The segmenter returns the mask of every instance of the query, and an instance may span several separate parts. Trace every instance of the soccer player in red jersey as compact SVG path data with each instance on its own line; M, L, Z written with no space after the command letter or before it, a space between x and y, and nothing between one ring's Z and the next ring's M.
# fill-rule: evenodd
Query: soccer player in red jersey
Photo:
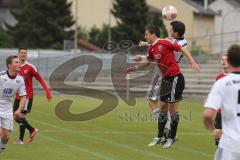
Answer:
M47 99L51 101L52 95L47 85L44 80L41 76L37 70L33 65L26 61L27 57L27 49L25 48L19 48L18 52L18 56L21 63L21 71L18 73L24 77L25 85L26 85L27 97L26 103L24 108L22 111L22 112L24 116L20 117L15 117L15 121L20 125L19 129L20 132L19 139L13 143L16 144L25 144L23 143L25 131L26 128L29 131L30 135L29 139L28 140L29 143L33 141L34 138L37 133L38 129L31 126L27 120L26 121L26 117L27 113L30 113L32 106L34 94L33 89L33 81L32 83L33 77L40 82L40 83L46 92ZM20 96L17 94L15 99L14 106L14 111L18 109L20 100Z
M163 148L167 149L175 142L176 135L179 119L178 109L179 103L182 99L182 94L185 87L185 81L175 57L174 51L178 52L180 51L184 52L186 56L192 60L189 61L194 61L190 55L187 49L168 39L159 39L160 33L159 29L155 26L149 26L145 31L145 38L150 45L148 48L147 58L136 66L127 68L127 74L138 70L150 65L151 61L154 60L162 74L162 82L160 92L160 111L158 119L158 135L152 140L157 144L161 142L164 137L164 129L167 122L168 116L168 110L170 111L172 120L171 127L171 132L169 138L165 144L164 144Z
M215 138L215 142L217 146L219 143L220 138L222 133L222 129L221 114L221 110L219 110L218 109L217 114L215 118L215 130L214 128L213 133ZM227 53L223 53L225 54L222 54L220 58L221 62L221 67L222 65L223 72L219 74L216 76L216 80L218 80L224 77L228 74L228 60Z

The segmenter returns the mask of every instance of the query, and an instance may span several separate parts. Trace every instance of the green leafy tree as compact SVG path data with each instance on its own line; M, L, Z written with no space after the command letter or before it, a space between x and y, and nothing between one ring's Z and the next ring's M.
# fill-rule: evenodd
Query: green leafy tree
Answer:
M124 0L115 0L113 4L112 14L113 14L117 21L117 26L113 27L111 27L111 33L112 41L119 42L122 40L130 40L134 42L136 44L141 40L145 39L144 38L145 27L148 25L154 25L158 26L161 32L163 37L167 37L167 32L163 23L162 19L161 12L150 12L145 0L130 0L132 1ZM108 40L108 32L109 26L104 24L102 29L101 29L94 27L93 27L89 33L89 41L94 44L100 47L102 47Z
M12 46L12 37L5 31L1 29L0 30L0 47L3 48L11 48Z
M147 23L150 25L154 25L158 27L159 27L160 33L161 33L160 37L163 38L167 37L168 35L168 33L162 19L162 15L161 12L150 12L149 15L149 19L148 17L149 22Z
M147 4L145 0L130 0L132 1L126 0L115 0L113 4L113 8L111 11L115 18L116 18L117 22L116 32L113 32L112 37L113 35L113 40L117 41L118 42L122 40L127 39L131 40L135 43L136 43L141 39L143 38L143 34L145 30L146 25L148 22L148 11L149 9Z
M15 17L18 22L14 27L8 26L9 33L12 35L15 47L25 46L29 48L44 48L61 49L63 44L63 39L70 39L71 37L70 32L66 30L69 29L74 23L73 18L70 11L71 3L68 3L67 0L20 0L20 13L13 13Z

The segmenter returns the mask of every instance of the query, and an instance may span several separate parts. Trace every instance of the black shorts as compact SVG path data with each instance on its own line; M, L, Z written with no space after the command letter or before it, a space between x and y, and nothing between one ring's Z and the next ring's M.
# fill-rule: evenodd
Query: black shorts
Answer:
M217 114L215 118L215 128L218 129L222 129L221 115L221 112L217 112Z
M185 87L185 81L184 77L181 73L175 76L169 77L164 77L162 80L162 82L160 92L160 100L163 102L174 103L182 100L182 97L183 91Z
M33 99L26 99L26 103L24 109L22 111L23 115L24 114L30 113L32 106ZM19 107L20 99L15 99L13 109L14 113Z

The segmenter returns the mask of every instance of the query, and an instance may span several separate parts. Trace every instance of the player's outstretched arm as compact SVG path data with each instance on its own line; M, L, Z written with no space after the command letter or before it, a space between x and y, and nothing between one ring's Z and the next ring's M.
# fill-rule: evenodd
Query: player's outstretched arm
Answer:
M142 69L150 65L151 63L152 62L148 59L144 59L146 60L142 61L138 64L132 67L130 67L126 69L126 73L129 74L129 73L137 71Z
M39 73L40 72L34 72L34 76L39 82L44 89L46 93L47 99L50 100L51 100L52 96L52 94L48 87L46 83Z
M216 115L216 111L214 109L210 108L208 108L206 107L203 113L203 121L205 128L210 129L208 130L213 130L214 128L214 118Z
M189 62L192 66L192 67L198 74L200 71L200 70L199 66L194 59L189 51L186 47L182 47L181 50L183 53L187 58Z

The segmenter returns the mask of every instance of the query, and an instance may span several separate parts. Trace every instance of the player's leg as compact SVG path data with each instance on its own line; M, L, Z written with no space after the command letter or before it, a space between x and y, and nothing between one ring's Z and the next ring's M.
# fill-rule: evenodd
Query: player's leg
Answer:
M33 99L28 99L26 103L26 106L24 110L23 109L23 114L25 114L25 116L23 120L23 123L25 127L29 132L30 134L30 138L29 136L28 142L31 143L36 135L38 131L38 129L31 126L31 124L27 121L26 117L27 119L27 114L30 113L32 107Z
M156 69L155 68L155 72L151 81L151 83L148 89L146 98L149 99L149 106L153 113L154 118L157 119L159 115L160 111L158 104L159 89L161 84L161 79L162 77L160 73L157 73Z
M23 124L20 119L14 117L14 119L19 125L19 137L15 142L14 140L13 144L24 144L23 141L25 132L25 128ZM13 107L13 110L14 112L18 109L20 101L19 99L15 99Z
M4 151L9 140L11 132L13 129L13 119L7 118L0 118L1 124L0 122L1 134L0 150L0 152Z
M178 111L180 102L182 99L182 94L185 87L185 82L184 78L182 74L178 74L180 75L175 76L173 80L173 82L169 104L169 109L171 116L171 131L169 137L163 147L164 148L166 149L170 147L174 142L176 137L177 131L178 126L180 117Z
M165 140L164 137L164 131L168 118L168 103L166 102L161 102L160 105L160 111L157 121L158 119L157 123L158 121L158 131L157 136L151 141L153 142L150 142L148 146L153 146L158 144L164 141Z

